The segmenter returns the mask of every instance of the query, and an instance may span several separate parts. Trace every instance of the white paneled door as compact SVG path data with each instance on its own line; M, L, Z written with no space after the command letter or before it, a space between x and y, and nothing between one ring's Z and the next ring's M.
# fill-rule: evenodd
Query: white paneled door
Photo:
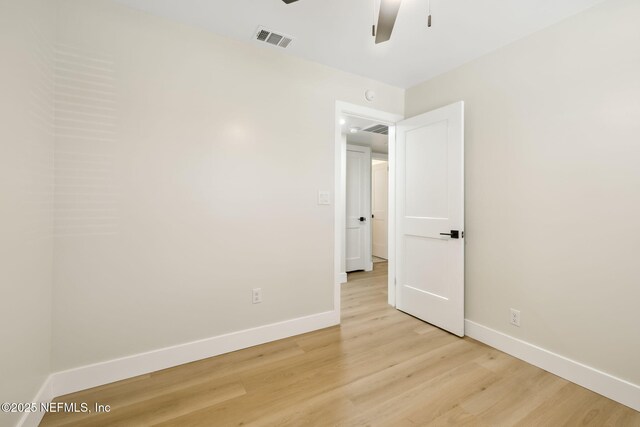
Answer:
M377 163L372 166L372 252L374 256L388 260L388 164L386 161Z
M398 309L459 336L464 336L464 155L463 102L459 102L397 123L396 132L396 219L397 268L396 279L396 305Z
M371 229L370 225L371 207L371 151L369 147L364 147L348 145L346 160L346 272L361 270L371 271L373 267L371 257Z

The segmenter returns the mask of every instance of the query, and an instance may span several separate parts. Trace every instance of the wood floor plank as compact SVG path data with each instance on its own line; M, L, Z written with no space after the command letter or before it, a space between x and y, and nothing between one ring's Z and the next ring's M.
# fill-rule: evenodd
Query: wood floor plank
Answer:
M50 413L45 415L41 426L256 426L385 426L401 427L422 426L571 426L578 425L640 427L640 413L471 339L461 339L387 306L387 263L375 263L373 272L349 273L349 282L342 287L342 325L199 361L58 398L59 402L95 402L112 405L112 412L105 414Z

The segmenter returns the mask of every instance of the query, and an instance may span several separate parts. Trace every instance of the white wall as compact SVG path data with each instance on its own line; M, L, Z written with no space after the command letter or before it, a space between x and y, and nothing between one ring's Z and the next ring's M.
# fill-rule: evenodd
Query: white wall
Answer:
M53 37L53 12L48 1L43 0L0 1L0 259L0 402L31 402L49 372L51 328L52 239L53 175L53 122L51 41ZM10 415L0 412L0 425L8 425L17 422L18 414Z
M469 319L640 385L639 285L640 221L640 3L636 0L610 0L592 9L407 91L405 116L409 117L461 99L466 102L466 312ZM521 328L509 325L509 307L521 310Z
M58 134L56 176L57 196L53 360L55 370L70 368L274 322L326 311L333 309L333 206L317 206L317 190L334 188L334 115L336 99L362 104L365 89L373 88L379 95L372 107L402 114L404 95L402 90L282 54L275 50L237 42L125 8L107 1L60 0L58 42L70 65L66 88L58 93L58 102L69 102L67 130ZM262 287L264 303L251 305L250 289Z

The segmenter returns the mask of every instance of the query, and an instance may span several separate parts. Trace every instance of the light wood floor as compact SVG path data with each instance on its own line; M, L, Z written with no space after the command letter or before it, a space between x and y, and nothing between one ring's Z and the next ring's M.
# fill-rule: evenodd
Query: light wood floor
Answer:
M113 409L109 414L46 414L42 426L116 425L129 426L234 426L245 425L268 426L400 426L433 425L508 426L512 425L535 426L589 425L596 426L640 426L640 413L468 338L460 339L391 308L386 303L386 263L376 263L373 273L352 273L343 291L342 325L173 368L59 398L56 401L110 404Z

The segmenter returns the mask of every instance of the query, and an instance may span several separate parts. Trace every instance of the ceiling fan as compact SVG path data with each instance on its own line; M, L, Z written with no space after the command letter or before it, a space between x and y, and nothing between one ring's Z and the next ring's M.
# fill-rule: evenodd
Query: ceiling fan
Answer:
M372 26L372 34L375 38L375 43L377 44L388 41L390 39L395 23L402 1L403 0L380 0L380 5L377 23ZM299 0L283 0L283 3L290 4ZM431 27L431 15L429 10L428 21L428 27Z

